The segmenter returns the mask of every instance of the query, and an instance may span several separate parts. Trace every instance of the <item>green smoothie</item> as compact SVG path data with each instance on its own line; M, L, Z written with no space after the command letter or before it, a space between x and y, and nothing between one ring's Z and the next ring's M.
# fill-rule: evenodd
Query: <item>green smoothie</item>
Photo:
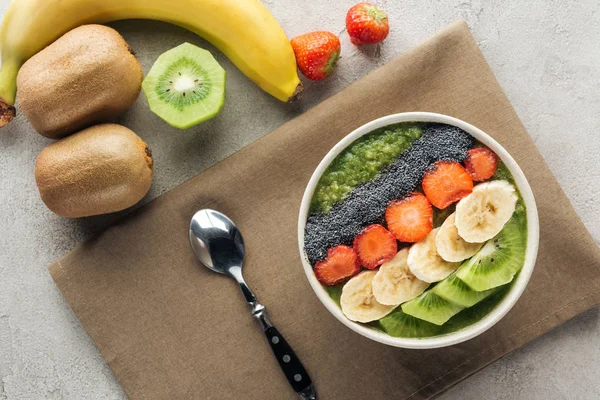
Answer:
M397 124L378 129L360 138L338 155L322 175L315 190L311 203L310 212L328 212L334 204L345 199L354 187L362 183L372 180L379 172L383 168L390 165L402 152L410 148L411 144L422 135L421 124L411 122Z

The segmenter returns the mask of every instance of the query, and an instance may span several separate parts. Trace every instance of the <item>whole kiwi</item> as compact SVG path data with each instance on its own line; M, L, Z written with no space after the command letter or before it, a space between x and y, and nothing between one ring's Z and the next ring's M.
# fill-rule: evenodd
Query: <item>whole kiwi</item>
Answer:
M143 72L140 64L125 41L119 33L110 27L99 25L84 25L70 31L40 52L29 59L20 69L17 79L17 96L21 109L34 128L42 135L51 138L60 138L93 124L112 120L131 106L139 95L143 78Z
M75 218L115 212L129 207L141 200L150 188L153 172L153 162L150 149L146 143L128 128L115 124L104 124L91 127L49 145L41 151L37 159L35 169L35 178L42 200L51 211L63 217Z

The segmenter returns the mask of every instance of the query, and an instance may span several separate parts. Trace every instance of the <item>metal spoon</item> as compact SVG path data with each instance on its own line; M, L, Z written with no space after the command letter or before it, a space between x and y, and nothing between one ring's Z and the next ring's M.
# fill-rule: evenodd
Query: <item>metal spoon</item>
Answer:
M242 276L242 267L245 253L243 239L241 233L235 224L228 217L221 213L210 209L204 209L197 212L192 218L189 229L190 242L194 252L202 264L213 271L232 277L237 281L247 302L251 307L252 314L259 322L264 332L276 358L288 381L294 390L304 400L317 400L315 389L311 379L293 350L282 336L267 318L264 306L257 302L256 297L247 285Z

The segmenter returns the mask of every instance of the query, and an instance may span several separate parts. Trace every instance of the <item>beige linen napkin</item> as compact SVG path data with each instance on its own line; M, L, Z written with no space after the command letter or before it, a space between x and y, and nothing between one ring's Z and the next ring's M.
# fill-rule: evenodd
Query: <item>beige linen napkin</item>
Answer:
M425 399L440 392L502 356L600 302L600 252L527 134L478 48L465 23L458 22L261 139L189 181L168 192L50 266L51 275L131 399L290 399L295 398L233 281L200 267L188 245L188 221L197 209L208 207L220 210L235 220L245 236L247 252L246 279L266 306L275 325L282 331L310 372L322 399ZM303 190L319 161L338 140L362 124L384 115L407 111L429 111L447 114L472 123L497 139L517 160L532 186L539 209L541 237L538 259L533 277L523 297L502 321L478 338L441 350L404 350L375 343L349 330L327 312L310 288L301 265L297 245L297 218Z

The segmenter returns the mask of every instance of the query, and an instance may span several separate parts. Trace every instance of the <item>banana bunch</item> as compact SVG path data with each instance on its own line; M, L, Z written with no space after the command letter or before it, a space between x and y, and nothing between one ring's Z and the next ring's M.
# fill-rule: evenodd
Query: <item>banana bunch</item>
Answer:
M102 23L125 19L147 19L164 21L183 27L206 39L221 51L248 77L264 90L281 101L290 101L303 89L297 74L295 57L289 41L281 26L259 0L37 0L12 0L5 14L0 31L0 47L2 62L0 73L0 127L11 121L15 114L16 78L22 64L45 47L70 30L83 24Z

